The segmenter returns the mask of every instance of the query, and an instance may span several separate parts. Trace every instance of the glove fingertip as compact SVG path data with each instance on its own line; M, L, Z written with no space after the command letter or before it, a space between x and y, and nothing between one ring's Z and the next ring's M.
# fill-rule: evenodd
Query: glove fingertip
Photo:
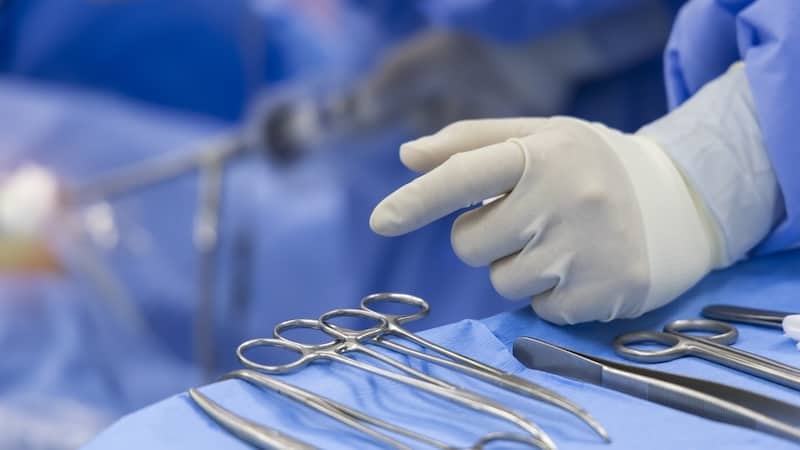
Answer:
M399 236L408 232L407 227L401 217L392 212L392 208L386 205L385 200L376 206L371 215L369 221L369 225L373 232L382 236L389 237Z
M433 166L430 161L430 158L424 147L424 137L416 140L405 143L400 146L399 156L402 163L409 169L418 173L423 173L429 171Z
M392 237L394 235L391 231L391 227L387 224L382 215L378 206L372 213L369 220L369 225L372 231L379 235L388 237Z

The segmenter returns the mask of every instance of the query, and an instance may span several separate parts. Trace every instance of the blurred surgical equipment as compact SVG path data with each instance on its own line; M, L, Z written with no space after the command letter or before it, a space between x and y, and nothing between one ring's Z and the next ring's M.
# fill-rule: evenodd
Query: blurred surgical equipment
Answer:
M238 370L223 375L220 379L241 379L262 389L279 393L369 436L377 441L397 449L410 449L411 447L376 429L382 429L393 434L406 437L429 446L441 449L456 449L456 447L413 431L387 422L322 396L254 371L248 370ZM489 433L465 450L479 450L489 443L498 442L511 442L527 444L535 448L539 448L538 442L526 436L512 433ZM218 412L212 412L214 420L221 415L220 424L245 440L259 446L256 442L249 440L247 435L241 436L237 430L248 430L253 423L237 416L219 406ZM213 410L206 405L215 403L195 389L190 389L190 394L195 401L199 398L202 402L197 403L205 411Z
M90 281L98 291L98 297L126 326L136 330L145 330L146 323L123 287L110 271L101 264L91 249L80 244L80 232L75 233L75 228L82 228L72 220L57 221L65 214L69 215L62 204L64 192L62 183L53 172L39 165L29 163L19 166L0 182L0 270L12 273L20 272L30 274L57 273L69 268ZM70 247L68 252L61 251L65 245ZM62 260L66 256L69 261ZM66 245L62 240L69 241Z
M738 339L738 332L736 328L726 323L712 320L698 319L700 320L676 320L666 325L663 332L652 332L646 331L625 334L614 340L614 348L618 355L630 360L649 363L665 362L686 356L693 356L714 362L800 391L800 369L763 357L731 347ZM661 344L667 347L658 350L636 348L631 345L645 343ZM692 332L713 333L695 336L687 333Z
M69 186L64 194L64 201L68 208L105 202L120 196L129 195L136 192L196 171L199 177L200 186L194 223L193 238L200 260L197 278L198 307L194 321L194 336L195 356L208 377L213 372L216 362L214 327L213 318L217 252L222 190L223 174L226 163L250 149L239 133L230 133L200 144L197 148L170 153L111 171L92 181L76 186Z
M364 132L398 122L406 124L418 134L426 134L455 121L465 119L527 115L532 116L547 116L563 112L581 83L638 63L648 55L660 51L669 32L670 12L657 2L650 2L615 16L597 18L526 43L508 44L494 43L471 35L436 31L420 33L397 46L367 74L349 85L325 92L286 90L286 94L259 105L266 120L255 123L264 127L259 132L268 154L278 161L291 162L320 148L320 142Z
M624 364L581 353L531 337L519 337L514 341L513 355L528 367L604 387L705 418L767 433L800 443L800 409L795 405L749 391L718 383Z
M707 318L717 320L758 325L781 329L784 318L794 313L792 313L728 305L720 305L707 305L702 311L702 315Z
M56 209L58 193L56 177L51 173L38 165L26 164L6 175L0 182L0 272L58 272L61 268L56 257L47 246L42 235Z
M273 450L312 450L316 448L294 438L236 415L224 408L192 387L188 392L191 399L212 419L234 435L260 449Z

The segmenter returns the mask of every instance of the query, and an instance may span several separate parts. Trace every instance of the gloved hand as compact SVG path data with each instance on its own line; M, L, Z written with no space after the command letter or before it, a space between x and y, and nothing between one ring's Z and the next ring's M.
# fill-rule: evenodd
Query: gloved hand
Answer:
M558 324L639 316L676 298L711 270L742 260L785 214L779 186L762 137L744 65L738 62L726 73L706 85L683 105L631 136L600 125L570 118L485 120L458 122L433 135L402 145L400 156L406 166L424 174L380 202L370 219L373 230L388 237L409 232L458 209L484 201L483 205L461 215L454 224L451 241L456 254L469 265L490 265L491 281L500 294L510 298L532 297L533 307L540 316ZM483 200L502 195L491 203Z
M680 173L659 146L647 138L618 132L602 125L565 117L544 119L528 118L466 121L454 123L435 134L402 145L399 155L406 167L424 174L387 197L375 208L369 223L375 232L389 237L410 232L458 209L500 195L504 196L460 215L453 226L451 243L458 257L471 266L490 265L491 282L500 294L511 299L532 298L533 309L544 319L559 324L637 316L676 298L719 263L719 235L700 202L695 199Z

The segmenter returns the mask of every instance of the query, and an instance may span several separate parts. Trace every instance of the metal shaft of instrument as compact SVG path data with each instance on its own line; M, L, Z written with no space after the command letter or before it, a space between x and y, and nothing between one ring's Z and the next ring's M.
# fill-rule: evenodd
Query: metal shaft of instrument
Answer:
M515 412L477 393L469 391L465 389L415 369L377 352L363 345L356 343L350 343L350 350L359 351L372 357L411 376L431 384L451 391L467 400L478 403L494 404L496 408L505 410L508 413L516 415L523 418ZM346 359L353 361L351 358Z
M333 352L325 352L325 357L330 360L340 362L351 366L416 388L440 396L474 410L489 414L507 421L522 429L533 437L541 441L542 448L555 449L555 444L552 440L542 429L519 414L500 405L489 399L478 400L466 397L460 393L451 389L432 384L422 380L393 372L358 361L352 359Z
M436 352L462 365L492 376L494 380L504 379L503 385L521 387L520 391L565 409L578 417L595 431L605 442L610 442L610 438L607 432L598 421L577 405L564 397L526 380L509 374L491 366L441 346L408 331L391 321L388 325L386 334L394 335L403 338L420 346ZM427 354L419 352L422 358L427 358ZM448 366L454 368L457 366ZM436 361L428 359L432 362Z
M296 319L279 323L272 332L277 341L298 347L295 350L301 353L309 351L317 357L321 356L328 359L344 358L344 362L357 361L348 357L344 356L352 352L359 352L379 361L409 376L425 382L437 387L447 389L460 396L467 401L490 404L494 403L496 407L505 409L504 407L483 396L447 382L406 365L377 351L362 343L362 339L369 339L369 335L374 335L377 330L371 329L365 333L347 329L330 323L326 323L325 319L316 320L302 319ZM286 338L283 333L287 330L294 328L303 328L320 330L337 339L326 344L315 345L298 343ZM265 366L251 363L237 350L242 361L246 366L263 370L274 373L281 373L274 367L269 369ZM355 310L335 310L321 316L346 316ZM358 314L375 315L379 313L357 310ZM244 347L252 345L245 342ZM336 355L337 358L331 358L330 355ZM511 410L507 412L517 414Z
M539 339L524 336L516 339L513 350L514 356L527 367L574 379L582 382L604 387L705 418L768 433L800 443L800 429L796 426L800 411L795 405L740 388L703 379L643 368L637 365L628 365L571 350ZM684 355L688 355L685 342L681 349Z
M85 202L103 199L107 200L113 197L133 193L139 190L157 185L198 169L211 161L225 161L245 148L244 147L241 138L234 134L226 134L199 145L197 149L189 150L176 153L170 152L162 156L148 159L139 163L114 170L91 182L78 186L69 192L72 201Z
M450 389L468 398L479 401L485 401L483 397L439 378L430 375L406 365L396 360L376 351L361 343L358 336L349 335L345 332L341 336L342 341L335 351L343 354L351 352L359 352L411 376L441 387ZM299 319L285 322L279 325L280 327L286 324L292 323L317 329L312 325L319 322ZM283 339L280 332L273 333L279 339ZM331 328L338 329L334 324Z
M475 398L473 393L465 390L452 384L403 364L398 361L371 349L363 345L349 346L349 351L357 351L365 354L369 356L401 371L411 376L415 377L432 384L453 390L460 393L466 397Z
M702 311L702 315L709 318L723 321L745 323L781 329L783 318L791 314L786 312L767 310L731 305L708 305Z
M790 366L772 359L738 349L733 346L711 341L713 344L723 346L728 353L737 355L743 358L749 359L753 361L756 361L766 366L770 366L788 373L794 373L800 377L800 368ZM675 333L667 330L664 332L671 334L678 334L684 338L688 335L681 333ZM702 339L704 343L710 341L700 336L688 336L697 339Z
M689 350L692 355L718 363L722 365L754 375L800 391L800 370L774 361L766 363L759 356L710 341L706 339L692 336L680 335L691 343Z
M316 448L297 439L243 418L227 410L192 387L188 392L191 399L210 417L224 428L241 439L260 449L269 450L315 450Z
M219 160L210 162L201 169L197 211L194 223L193 237L198 254L199 264L197 275L197 309L195 317L194 332L195 357L204 371L207 380L211 378L215 370L217 361L214 322L216 303L216 261L218 256L219 228L224 167L224 161Z
M253 371L239 370L224 375L219 379L240 379L264 389L268 389L302 404L367 435L376 440L399 450L411 449L407 445L385 434L364 425L359 420L381 427L385 429L411 438L435 446L441 443L427 437L365 415L333 401L276 379Z
M371 337L374 343L387 342L386 348L469 374L521 395L547 402L563 409L576 416L585 423L606 442L610 442L610 438L606 430L590 414L568 399L554 392L534 383L438 345L406 330L401 324L424 316L429 310L428 303L417 296L386 292L369 295L361 300L361 309L382 315L385 324L380 328L381 332ZM409 315L382 314L372 309L371 305L384 301L414 306L419 312ZM399 337L435 352L445 358L441 358L384 339L387 335Z
M387 334L393 334L406 339L416 344L439 353L444 356L465 365L488 373L492 373L498 375L505 375L505 373L501 370L456 352L448 349L408 331L391 323Z
M605 441L610 442L610 437L604 427L585 410L567 399L549 390L512 375L502 372L498 374L481 370L475 367L464 365L458 362L435 356L397 343L382 337L378 337L373 340L375 344L393 351L423 360L467 374L523 396L534 398L546 402L563 409L577 417L586 424Z
M396 448L405 449L407 446L381 433L365 427L361 424L352 420L361 421L441 450L458 450L454 446L366 414L337 402L268 376L251 370L238 370L223 375L219 380L232 379L240 379L261 388L270 390L292 399L353 428L366 433L370 436ZM540 442L526 435L504 432L493 432L483 436L471 446L463 450L482 450L486 446L495 442L511 442L523 444L538 448Z
M382 420L365 414L330 400L325 400L330 407L338 409L343 413L354 418L399 435L401 435L436 448L446 450L452 447L445 443L429 437L420 434L399 426L386 422Z
M540 448L539 444L536 440L532 440L529 436L514 433L500 432L494 432L486 435L476 442L475 445L465 450L483 450L488 446L496 442L501 442L523 444L536 448Z

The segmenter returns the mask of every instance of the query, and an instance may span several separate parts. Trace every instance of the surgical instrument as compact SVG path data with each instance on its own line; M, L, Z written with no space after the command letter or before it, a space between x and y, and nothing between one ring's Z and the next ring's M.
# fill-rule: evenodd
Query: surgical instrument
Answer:
M749 391L731 386L695 378L618 363L565 348L531 337L519 337L514 341L513 355L528 367L615 390L636 397L713 420L764 432L800 443L800 410L797 406Z
M469 399L480 402L486 402L486 398L434 377L402 364L395 360L364 346L360 341L363 332L338 327L326 328L322 324L322 320L296 319L279 323L274 330L274 338L284 341L295 343L284 336L285 332L291 329L303 328L323 331L337 340L317 345L327 345L336 346L338 341L345 345L341 352L358 351L412 376L440 387L450 389ZM336 316L350 316L353 310L333 310L327 318L332 318ZM368 318L376 318L378 313L366 312ZM506 440L498 437L490 441ZM540 440L535 439L537 447Z
M702 315L709 319L759 325L775 328L782 329L782 322L785 317L794 314L792 313L759 309L729 305L708 305L702 311Z
M737 328L723 322L700 319L698 320L676 320L666 325L663 332L643 332L629 333L618 337L614 342L614 348L618 355L630 360L649 363L670 361L685 356L694 356L710 361L795 389L800 391L800 369L782 363L731 347L738 337ZM640 349L630 346L639 343L655 343L665 345L666 348L656 350ZM691 331L708 332L717 334L697 336L684 333Z
M292 329L302 328L319 330L335 338L335 340L323 345L347 344L339 353L350 352L359 352L367 355L407 374L432 384L455 390L468 398L472 393L468 392L449 383L407 366L372 349L363 344L358 340L362 333L338 327L325 330L320 320L304 319L294 319L280 323L275 327L273 336L278 339L289 342L296 342L284 336L285 331ZM341 310L334 310L338 313Z
M459 391L428 382L421 379L401 374L344 356L340 353L349 351L351 342L368 339L380 331L376 328L371 328L353 337L340 333L334 341L321 344L303 344L284 339L266 338L251 339L241 344L236 351L238 358L246 367L269 373L284 373L291 372L315 361L325 361L338 362L434 394L471 409L498 417L515 425L541 441L544 448L556 448L551 438L541 429L518 413L508 409L490 399L471 393L465 395L463 391ZM279 365L268 365L255 362L246 357L244 352L249 349L262 346L279 348L295 352L300 356L295 361ZM372 319L381 322L387 322L380 314L373 314ZM327 333L339 333L334 329L328 329ZM364 312L360 310L337 310L344 312L354 311Z
M237 370L224 375L220 379L240 379L264 389L274 390L280 394L293 399L302 404L355 429L362 432L378 441L398 449L408 449L406 445L392 438L365 425L365 423L380 427L398 434L413 438L421 442L436 446L445 445L440 442L372 417L334 401L279 380L251 370Z
M282 395L286 396L359 431L363 432L378 441L399 449L410 449L407 445L385 434L367 426L368 424L395 434L409 438L432 447L448 450L456 450L453 446L366 414L342 404L271 377L251 370L237 370L221 376L220 380L235 379L240 379L265 390L272 390ZM490 442L506 441L524 443L539 449L540 442L527 436L513 433L489 433L478 440L470 449L478 449Z
M543 401L563 409L576 416L589 425L606 443L611 441L604 427L585 410L564 397L537 384L495 368L440 346L406 330L400 325L423 317L429 312L429 305L422 299L413 295L396 293L377 293L362 298L361 308L365 313L350 312L348 315L370 319L372 314L379 314L383 319L375 326L379 328L371 338L373 343L393 351L427 361L474 377L520 395ZM377 311L373 308L379 303L393 303L415 307L417 311L410 314L393 314ZM414 349L385 338L388 334L400 337L441 354L447 359ZM340 328L330 322L331 318L344 315L339 311L333 311L321 317L320 321L325 330ZM276 327L273 335L277 338L282 338L281 331L286 325L282 324Z
M371 327L365 331L348 330L342 327L326 327L322 321L337 317L354 316L354 312L361 313L356 317L367 318L380 322L383 326L385 320L378 313L359 310L338 309L322 315L320 320L298 319L283 322L276 327L275 332L276 338L282 341L293 344L299 344L313 350L314 347L329 348L339 354L351 352L360 352L408 375L441 388L447 389L467 400L492 406L497 410L501 410L508 415L514 415L525 421L522 416L508 409L486 397L462 388L405 365L374 350L361 343L362 340L367 340L374 331ZM295 342L283 336L283 332L293 328L303 328L319 330L334 338L334 340L326 343L312 345Z
M234 435L260 449L273 450L316 450L316 448L299 440L236 415L224 408L195 389L191 387L188 392L191 399L211 418Z

